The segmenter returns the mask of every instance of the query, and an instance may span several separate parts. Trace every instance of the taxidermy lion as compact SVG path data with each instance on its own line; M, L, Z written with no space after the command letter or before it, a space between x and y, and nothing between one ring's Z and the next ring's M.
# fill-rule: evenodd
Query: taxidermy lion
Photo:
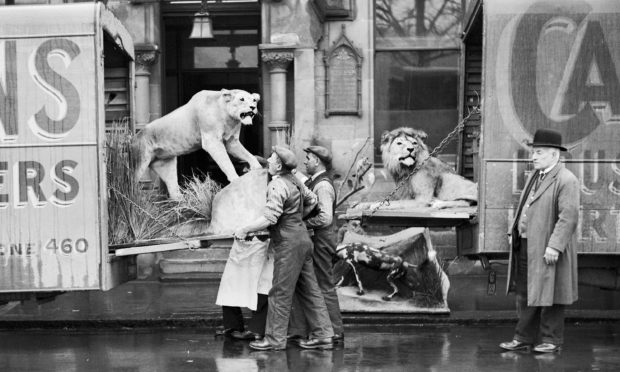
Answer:
M132 154L135 164L135 176L138 181L148 167L155 171L165 184L171 199L179 200L181 196L177 179L177 157L203 148L210 155L224 173L229 181L239 178L230 159L229 154L248 163L251 169L261 169L258 161L239 141L241 125L251 125L253 117L257 114L257 104L260 99L260 94L251 94L243 90L230 90L224 89L220 91L212 91L204 90L197 93L184 105L164 116L146 125L135 138L132 144Z
M391 201L389 205L380 207L382 209L403 209L425 207L444 208L468 206L477 204L478 195L477 184L459 175L447 164L435 157L430 157L428 148L424 141L427 137L426 132L406 127L402 127L391 131L386 131L382 134L381 143L382 160L385 168L398 185L411 174L419 162L426 160L418 171L412 175L400 190L395 194L395 201ZM357 209L375 208L379 203L364 203Z

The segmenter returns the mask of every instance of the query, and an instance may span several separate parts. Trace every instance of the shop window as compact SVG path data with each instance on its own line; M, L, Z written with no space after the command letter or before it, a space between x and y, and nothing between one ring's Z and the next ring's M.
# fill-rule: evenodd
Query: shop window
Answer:
M258 68L258 48L255 46L223 46L203 47L199 46L194 48L194 64L193 68Z
M459 53L462 12L462 0L375 0L375 74L374 78L375 104L374 136L375 140L375 162L381 163L379 146L381 135L384 131L406 126L424 130L428 135L427 143L432 150L458 123ZM457 151L457 141L453 141L442 152L441 157L448 162L454 163Z

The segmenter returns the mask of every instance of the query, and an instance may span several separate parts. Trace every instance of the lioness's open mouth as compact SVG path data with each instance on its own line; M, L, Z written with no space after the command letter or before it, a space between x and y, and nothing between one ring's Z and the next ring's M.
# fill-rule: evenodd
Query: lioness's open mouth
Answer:
M239 115L241 123L245 125L251 125L253 117L256 115L253 111L249 111L247 112L243 112Z

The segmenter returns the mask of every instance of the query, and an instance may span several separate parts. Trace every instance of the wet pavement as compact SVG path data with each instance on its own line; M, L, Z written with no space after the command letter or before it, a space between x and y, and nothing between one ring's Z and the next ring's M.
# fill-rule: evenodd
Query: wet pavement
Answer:
M567 323L565 349L558 354L547 355L524 352L501 352L497 345L512 337L513 325L487 325L347 326L345 345L328 351L303 350L291 345L286 351L272 352L251 352L246 342L213 337L213 328L183 329L68 330L32 330L0 331L0 371L216 371L220 372L239 371L322 371L536 371L620 371L620 322L606 323Z

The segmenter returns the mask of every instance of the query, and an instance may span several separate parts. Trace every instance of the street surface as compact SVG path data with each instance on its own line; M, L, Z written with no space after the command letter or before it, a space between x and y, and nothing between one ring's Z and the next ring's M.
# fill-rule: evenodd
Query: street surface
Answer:
M338 346L333 351L302 350L295 346L279 352L252 352L246 342L213 337L213 329L179 330L160 329L120 330L105 329L84 331L53 330L0 330L0 371L46 371L149 371L216 371L220 372L285 371L303 372L308 371L503 371L620 371L620 323L603 323L567 324L565 348L560 354L543 355L526 352L501 352L497 345L512 337L513 326L484 325L468 326L461 325L379 326L347 326L345 346Z

